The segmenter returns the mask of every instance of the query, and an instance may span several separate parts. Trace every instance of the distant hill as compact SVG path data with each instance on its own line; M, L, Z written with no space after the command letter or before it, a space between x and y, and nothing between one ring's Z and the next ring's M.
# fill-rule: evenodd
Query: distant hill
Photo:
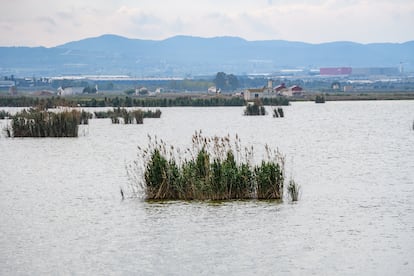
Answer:
M221 71L237 74L250 73L267 73L286 68L316 68L332 66L367 67L397 67L402 61L406 69L414 71L414 41L403 43L387 43L361 44L350 42L338 42L314 44L276 40L260 41L249 41L236 37L225 37L205 38L186 36L177 36L158 41L152 40L131 39L114 35L103 35L103 36L75 41L51 48L38 47L34 48L26 47L0 47L0 73L28 76L35 75L88 74L127 74L135 76L175 76L211 74Z

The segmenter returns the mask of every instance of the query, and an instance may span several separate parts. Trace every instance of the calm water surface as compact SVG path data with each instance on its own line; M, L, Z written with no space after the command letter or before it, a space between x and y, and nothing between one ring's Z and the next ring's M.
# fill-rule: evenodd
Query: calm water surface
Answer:
M262 275L292 274L300 275L413 275L414 267L414 132L412 125L414 118L414 101L393 102L330 102L319 105L312 103L296 103L284 108L286 118L242 116L243 108L163 108L162 119L147 119L143 125L111 125L110 120L92 120L89 126L82 127L80 138L38 139L10 139L0 135L0 275L76 274L95 275L119 274L158 275ZM302 187L302 198L297 204L253 201L239 201L218 203L204 202L166 202L150 203L137 199L121 200L119 188L126 189L129 184L125 167L137 158L137 145L147 146L147 134L156 135L169 143L183 147L189 146L193 132L200 129L207 135L240 135L243 145L254 145L257 159L262 158L264 144L277 148L286 155L287 176L293 176ZM0 128L4 128L6 121L1 119Z

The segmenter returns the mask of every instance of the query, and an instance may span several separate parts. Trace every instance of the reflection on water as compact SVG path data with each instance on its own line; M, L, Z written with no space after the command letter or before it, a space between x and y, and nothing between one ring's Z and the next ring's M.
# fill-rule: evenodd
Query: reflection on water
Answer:
M91 120L89 126L82 126L84 135L76 139L10 139L0 136L0 249L0 274L103 274L176 275L212 274L249 275L253 273L268 274L319 274L410 275L414 269L414 133L411 128L413 118L414 102L402 101L398 102L342 102L317 105L310 103L294 103L285 109L285 118L242 116L243 108L163 108L162 119L147 119L143 125L111 125L109 120ZM254 145L258 161L266 143L286 154L288 178L291 174L302 187L302 197L299 203L250 201L212 202L147 202L128 198L122 202L119 190L129 187L125 167L136 158L136 146L147 144L147 133L184 148L190 144L192 133L201 128L205 135L240 135L243 145ZM0 121L0 128L4 127L5 121Z

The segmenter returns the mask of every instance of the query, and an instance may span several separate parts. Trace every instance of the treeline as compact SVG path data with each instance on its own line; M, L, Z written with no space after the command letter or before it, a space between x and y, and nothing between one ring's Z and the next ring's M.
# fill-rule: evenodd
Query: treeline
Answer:
M74 98L50 97L46 98L32 97L0 97L0 106L11 107L38 107L44 109L53 108L59 106L63 106L74 107L78 106L83 107L163 107L186 106L241 106L245 105L245 100L240 97L210 97L206 98L186 96L185 97L169 98L136 98L125 96L127 97L110 97ZM266 98L262 99L264 105L289 105L289 99L282 97L276 97L274 98Z

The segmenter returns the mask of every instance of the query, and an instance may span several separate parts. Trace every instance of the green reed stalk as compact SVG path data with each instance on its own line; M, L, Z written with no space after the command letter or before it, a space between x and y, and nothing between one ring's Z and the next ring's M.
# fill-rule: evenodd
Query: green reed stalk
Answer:
M165 142L151 139L148 149L140 149L140 154L144 162L136 162L134 167L130 167L129 174L136 176L134 189L136 192L138 186L143 190L146 199L167 200L220 200L243 199L283 199L284 169L284 158L279 152L273 151L266 147L268 157L256 166L251 166L253 150L245 148L245 152L242 152L242 147L238 138L234 142L228 137L202 137L201 131L193 136L193 144L192 149L187 149L184 153L172 146L167 146ZM242 160L243 155L246 159ZM140 166L136 164L144 164Z

